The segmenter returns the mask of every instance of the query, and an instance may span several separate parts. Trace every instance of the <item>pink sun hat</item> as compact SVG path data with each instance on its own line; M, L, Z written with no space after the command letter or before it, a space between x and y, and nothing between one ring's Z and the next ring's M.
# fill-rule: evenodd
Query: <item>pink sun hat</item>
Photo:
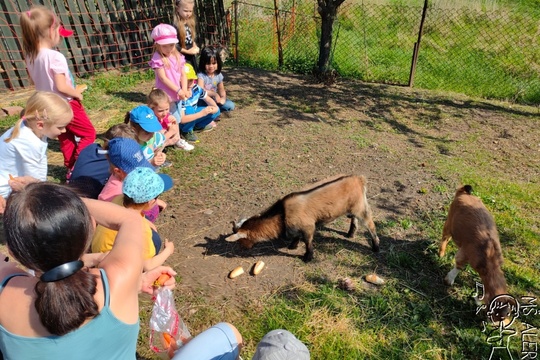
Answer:
M179 42L177 36L177 31L173 26L163 23L156 26L152 31L151 36L155 43L162 45L171 44L175 44Z

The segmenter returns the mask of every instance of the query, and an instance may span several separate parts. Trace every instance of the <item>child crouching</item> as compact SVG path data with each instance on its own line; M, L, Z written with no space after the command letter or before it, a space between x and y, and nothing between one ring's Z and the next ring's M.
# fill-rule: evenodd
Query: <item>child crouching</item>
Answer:
M125 178L122 185L122 190L123 194L114 198L112 202L124 207L133 209L139 212L144 218L144 211L148 210L156 205L158 196L172 187L173 183L172 179L166 174L158 174L148 167L138 167L129 173ZM143 251L143 255L145 259L144 267L145 271L149 270L163 264L168 257L174 252L174 244L165 239L164 249L160 253L161 247L161 240L158 235L154 225L146 220L144 224L145 230L145 243ZM118 232L99 225L96 228L92 241L92 253L106 252L111 250Z

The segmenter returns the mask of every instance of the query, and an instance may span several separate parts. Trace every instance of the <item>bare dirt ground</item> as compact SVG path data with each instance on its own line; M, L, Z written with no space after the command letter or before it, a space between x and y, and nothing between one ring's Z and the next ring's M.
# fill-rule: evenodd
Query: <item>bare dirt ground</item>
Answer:
M349 223L343 218L321 229L315 237L315 261L305 265L300 258L304 251L303 244L296 250L288 250L285 242L261 243L250 250L241 250L236 243L225 242L224 238L231 233L231 221L259 213L279 198L306 185L336 174L364 174L369 182L368 197L377 224L408 222L415 224L419 217L434 213L443 213L463 175L459 167L442 173L439 164L456 157L483 156L512 180L519 182L537 182L539 170L538 130L533 128L539 114L536 108L516 108L508 104L477 101L464 97L453 97L403 88L343 81L329 87L304 77L247 69L232 69L226 72L228 95L238 106L230 117L223 116L216 131L201 134L197 154L170 154L176 166L169 171L176 181L175 189L163 197L170 205L158 222L160 233L175 242L177 251L168 261L181 275L180 293L194 292L217 302L234 302L237 298L254 299L272 293L283 287L302 283L306 272L331 274L333 279L350 274L351 269L341 269L337 253L358 252L366 255L365 265L356 269L356 275L377 269L384 274L385 255L391 247L407 241L427 240L415 226L391 227L381 235L381 253L373 255L369 247L368 234L363 227L355 239L344 238ZM263 272L256 277L244 275L232 280L227 278L229 271L240 265L247 271L259 259L267 264Z

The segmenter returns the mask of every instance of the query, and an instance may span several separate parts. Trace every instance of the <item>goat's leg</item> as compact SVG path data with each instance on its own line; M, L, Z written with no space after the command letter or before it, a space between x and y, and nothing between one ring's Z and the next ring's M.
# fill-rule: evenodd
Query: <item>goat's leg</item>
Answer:
M371 241L372 251L374 252L378 252L379 250L379 244L380 242L378 237L376 231L375 225L371 216L371 214L369 214L369 218L368 219L364 221L370 233L371 237Z
M467 263L467 259L465 254L461 249L456 253L455 260L455 265L453 269L447 274L445 278L445 282L448 286L452 286L459 272L465 267Z
M358 228L358 218L354 215L348 215L348 216L351 220L350 227L348 232L346 236L348 238L353 238Z
M290 244L288 245L288 249L295 250L293 249L297 249L300 241L300 238L298 237L294 237Z
M376 232L375 224L374 224L371 211L366 201L365 207L363 213L362 211L360 219L361 218L365 226L366 226L370 233L371 237L371 243L372 251L374 252L378 252L379 250L379 244L380 242Z
M304 228L302 231L302 234L303 240L306 246L306 251L304 255L303 260L304 262L308 262L312 260L313 258L314 251L313 246L313 238L315 230L315 225Z
M446 221L443 228L443 232L441 242L439 248L439 257L443 257L445 254L447 245L451 237L450 230L450 224Z

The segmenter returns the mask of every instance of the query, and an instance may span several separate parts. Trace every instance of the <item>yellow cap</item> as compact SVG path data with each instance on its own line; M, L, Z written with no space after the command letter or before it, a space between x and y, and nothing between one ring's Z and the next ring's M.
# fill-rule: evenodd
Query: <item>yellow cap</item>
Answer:
M198 78L196 73L192 65L188 63L186 63L185 66L185 72L188 80L198 79L196 78Z

